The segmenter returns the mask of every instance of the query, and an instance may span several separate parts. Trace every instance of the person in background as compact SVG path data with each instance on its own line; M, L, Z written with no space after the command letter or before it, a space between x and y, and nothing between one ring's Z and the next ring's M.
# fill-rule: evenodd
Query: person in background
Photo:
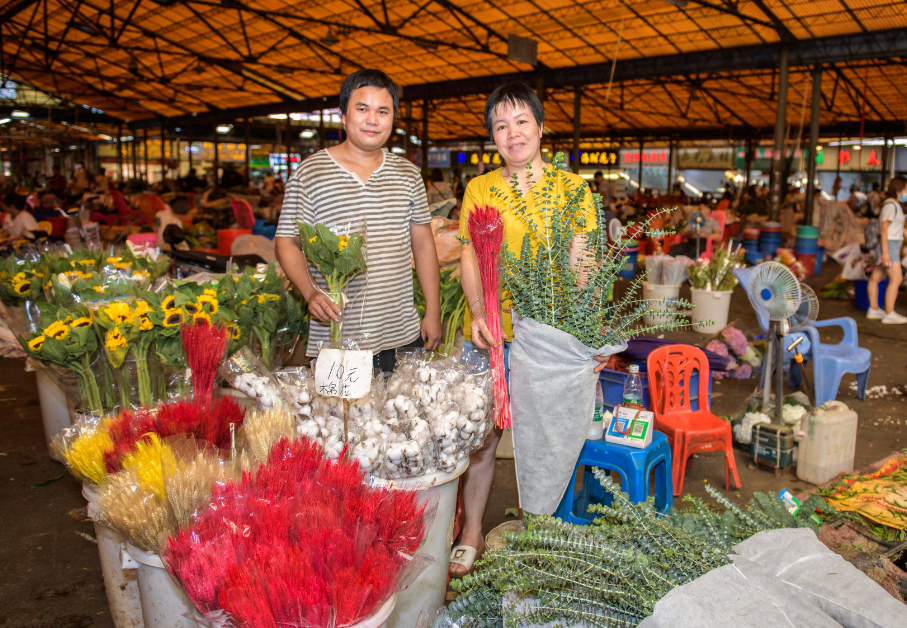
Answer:
M236 170L233 166L228 164L229 165L224 166L224 170L221 178L220 187L225 190L229 190L236 187L241 187L245 185L244 179L241 173Z
M108 192L110 187L110 181L106 170L102 169L94 178L94 191L103 194Z
M593 181L591 185L592 191L599 194L602 199L602 204L605 209L609 211L612 200L612 192L610 180L606 179L601 171L596 171L593 177Z
M52 192L57 197L62 200L66 198L66 194L67 182L65 177L61 174L59 166L54 165L52 168L52 176L48 178L47 185L48 190Z
M672 256L684 255L690 257L695 257L697 249L697 235L694 223L691 217L687 224L677 235L688 239L686 242L682 242L671 247L669 254ZM707 236L719 234L720 230L719 224L716 220L711 218L711 209L706 205L702 203L696 211L701 213L704 219L699 228L698 251L701 253L706 250L706 244Z
M903 246L905 218L904 205L907 201L907 178L897 175L890 182L879 216L881 230L878 249L879 263L875 266L868 282L867 289L870 305L866 318L873 320L880 320L884 324L907 324L907 317L894 311L895 303L903 277L901 262L901 250ZM890 279L885 295L885 311L877 307L879 300L879 284L886 275Z
M443 175L440 169L436 168L431 171L430 177L426 183L426 192L429 206L455 197L451 188L444 180Z
M854 213L856 215L860 215L862 207L866 200L866 196L860 192L858 185L855 184L850 187L850 195L847 200L847 204Z
M881 209L882 197L880 190L880 184L877 182L873 182L871 190L866 199L867 211L872 216L878 216Z
M197 176L196 169L194 168L190 168L186 177L182 178L180 181L180 187L183 192L197 192L206 187L205 182Z
M262 185L262 191L265 195L269 196L272 194L275 183L275 178L273 172L269 170L263 180Z
M833 182L832 191L832 196L836 201L838 198L838 194L843 187L842 177L837 176Z
M90 189L91 183L82 163L77 163L74 167L72 180L69 186L69 192L70 202L74 203L78 203L81 199L84 193Z
M4 214L3 223L3 229L9 238L14 239L25 237L29 233L38 229L37 222L32 214L28 210L26 203L26 197L17 194L13 192L9 192L3 197L2 204L2 210Z
M312 320L307 351L309 357L317 357L320 344L329 342L329 322L340 320L341 310L308 271L308 262L300 246L298 220L306 224L365 224L367 228L368 265L366 277L354 277L347 290L352 299L343 322L343 335L368 334L374 357L373 366L387 372L395 369L397 348L424 346L428 351L438 348L442 337L440 302L440 271L425 188L417 166L384 148L392 132L399 105L398 89L391 79L381 70L365 69L349 74L341 85L339 104L346 137L342 143L320 151L307 158L289 177L275 240L276 255L286 275L305 297ZM426 312L421 323L414 302L412 275L413 264L425 298ZM367 299L361 295L367 281Z

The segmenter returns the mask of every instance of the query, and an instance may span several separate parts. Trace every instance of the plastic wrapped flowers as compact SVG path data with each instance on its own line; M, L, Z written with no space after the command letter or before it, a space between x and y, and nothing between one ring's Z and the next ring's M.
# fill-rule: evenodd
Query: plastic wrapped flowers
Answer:
M210 617L228 617L236 628L267 626L351 626L374 614L394 593L401 579L418 564L411 559L421 543L426 527L424 506L420 506L415 493L371 488L363 483L364 476L356 462L327 460L318 444L302 439L291 443L283 438L276 443L267 462L239 481L216 487L209 508L201 512L183 532L170 538L164 560L197 608Z
M748 379L753 376L755 367L761 365L762 354L752 345L748 342L745 333L731 325L721 330L716 338L712 339L705 348L720 355L731 358L731 362L725 371L712 374L716 380L728 377L735 379Z

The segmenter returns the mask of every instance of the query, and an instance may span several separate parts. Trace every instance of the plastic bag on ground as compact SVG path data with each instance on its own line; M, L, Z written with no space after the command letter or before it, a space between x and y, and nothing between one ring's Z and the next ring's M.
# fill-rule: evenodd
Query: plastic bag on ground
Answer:
M874 581L821 543L811 530L801 528L763 531L735 546L734 550L739 554L763 566L789 585L810 597L811 601L846 628L902 628L907 625L907 606L896 600Z

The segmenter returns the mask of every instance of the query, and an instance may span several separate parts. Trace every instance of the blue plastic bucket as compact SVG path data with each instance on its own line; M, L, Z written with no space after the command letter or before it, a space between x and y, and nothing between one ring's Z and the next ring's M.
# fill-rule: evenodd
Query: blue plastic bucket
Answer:
M638 246L635 246L624 249L623 253L624 259L623 267L619 273L619 277L625 279L633 279L636 273L636 269L638 257Z
M867 288L868 284L868 280L853 280L855 291L855 305L858 310L863 312L868 311L870 303ZM889 283L886 278L879 283L878 296L878 303L877 305L879 309L884 309L884 304L885 292Z

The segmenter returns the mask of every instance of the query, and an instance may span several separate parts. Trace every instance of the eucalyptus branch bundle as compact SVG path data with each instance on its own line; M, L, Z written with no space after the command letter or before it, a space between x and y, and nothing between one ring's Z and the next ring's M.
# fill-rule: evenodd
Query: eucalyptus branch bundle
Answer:
M711 487L706 488L725 510L721 515L699 500L686 497L696 505L692 511L673 511L668 517L656 511L653 499L633 504L605 472L597 468L592 473L612 497L611 505L592 504L588 510L599 515L591 525L577 526L549 516L526 515L526 532L505 534L506 547L485 554L474 573L450 584L460 595L448 606L449 618L459 625L493 628L553 623L567 627L578 623L601 628L627 628L638 625L672 588L686 584L710 571L729 563L732 546L758 531L783 527L816 526L810 513L827 508L821 498L806 501L797 517L791 516L777 496L758 494L746 509L736 506Z
M652 301L635 298L647 276L645 272L632 282L626 297L615 303L607 301L625 261L623 251L631 242L623 237L612 245L608 240L608 227L600 197L593 195L596 214L594 224L584 201L588 191L585 183L574 185L559 170L563 163L563 153L558 153L551 165L543 169L541 186L534 186L528 197L520 192L514 178L513 197L493 188L493 192L525 226L526 231L519 251L510 250L505 241L502 253L502 272L505 286L512 298L514 310L522 317L528 317L574 336L588 347L615 346L635 335L673 330L689 325L681 316L692 304L679 300L677 311L657 310ZM652 237L663 237L665 232L648 229L650 222L670 210L663 210L642 223L642 231ZM665 322L655 325L638 325L646 314L653 312L663 315ZM561 179L564 193L558 196L555 189ZM530 203L539 208L530 210Z
M488 327L497 346L489 348L494 397L495 423L498 428L511 427L510 407L503 351L503 336L501 318L501 307L498 283L498 258L503 238L503 222L499 211L492 206L474 207L468 217L468 228L478 263Z

